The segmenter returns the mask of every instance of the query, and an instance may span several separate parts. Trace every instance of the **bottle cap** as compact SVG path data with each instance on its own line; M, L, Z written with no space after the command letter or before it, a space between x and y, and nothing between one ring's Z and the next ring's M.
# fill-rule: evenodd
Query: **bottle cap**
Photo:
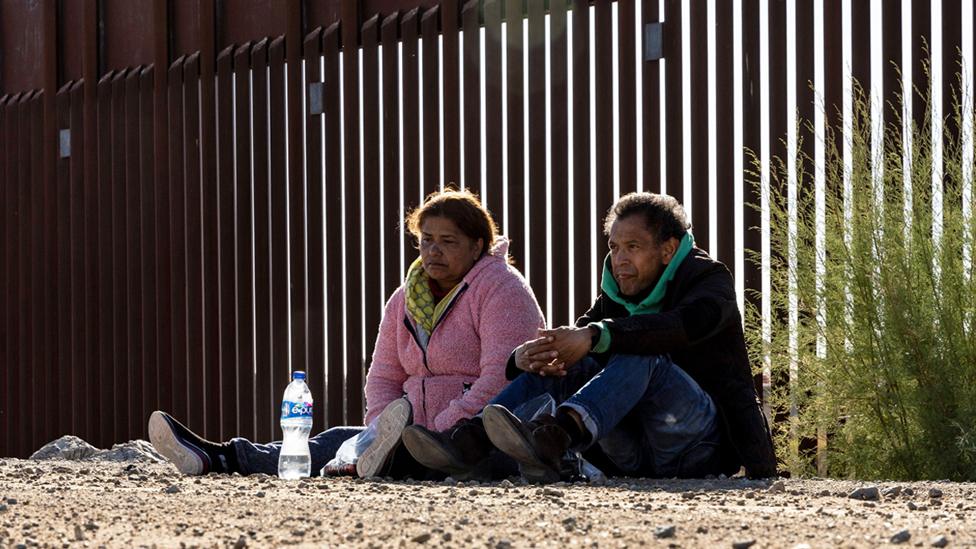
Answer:
M294 371L292 374L292 379L295 380L302 380L306 379L306 373L303 371Z

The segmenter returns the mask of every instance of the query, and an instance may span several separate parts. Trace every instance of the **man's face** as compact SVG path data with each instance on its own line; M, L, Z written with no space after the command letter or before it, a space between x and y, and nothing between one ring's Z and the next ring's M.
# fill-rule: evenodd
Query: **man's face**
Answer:
M659 242L656 236L651 233L641 215L631 215L614 221L611 227L609 239L612 272L621 293L626 296L634 296L656 283L676 251L679 241L673 237L663 242Z

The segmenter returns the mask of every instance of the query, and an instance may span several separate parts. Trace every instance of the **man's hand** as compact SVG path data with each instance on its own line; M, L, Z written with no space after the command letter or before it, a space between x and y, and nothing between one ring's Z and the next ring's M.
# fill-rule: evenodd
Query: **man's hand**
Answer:
M540 336L551 340L546 344L538 346L538 352L555 351L557 360L565 365L570 365L574 364L586 356L591 350L593 331L588 327L579 327L566 326L548 330L540 330Z
M517 347L514 352L516 365L519 369L529 372L538 373L544 368L554 362L558 355L557 351L549 350L539 350L543 346L552 343L553 338L544 336L542 337L528 341Z

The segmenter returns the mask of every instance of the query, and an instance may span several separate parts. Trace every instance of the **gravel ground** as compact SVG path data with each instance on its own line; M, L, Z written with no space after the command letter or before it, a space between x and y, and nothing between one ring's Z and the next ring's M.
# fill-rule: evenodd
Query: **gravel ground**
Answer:
M904 547L976 546L976 484L939 482L912 483L811 480L752 481L743 479L698 480L694 481L627 479L602 486L561 484L539 487L508 481L489 483L363 481L349 478L319 478L288 482L267 476L212 475L204 477L184 477L168 464L50 460L36 461L5 459L0 460L0 547L64 546L83 547L237 547L296 546L405 547L434 546L507 548L526 547L862 547L899 543ZM859 489L863 500L849 497Z

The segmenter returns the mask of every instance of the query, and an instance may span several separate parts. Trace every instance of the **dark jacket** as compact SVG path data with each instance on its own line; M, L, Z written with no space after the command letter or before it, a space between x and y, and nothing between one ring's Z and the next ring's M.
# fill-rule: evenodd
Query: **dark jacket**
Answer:
M689 374L712 398L717 408L723 436L721 449L722 473L733 474L743 465L750 477L768 477L776 474L776 461L768 425L762 412L751 374L732 277L725 265L712 259L702 250L694 247L678 267L662 301L660 313L630 315L625 307L602 293L588 311L576 321L577 327L603 320L611 335L608 352L592 356L603 363L613 354L655 355L669 354L672 361Z

